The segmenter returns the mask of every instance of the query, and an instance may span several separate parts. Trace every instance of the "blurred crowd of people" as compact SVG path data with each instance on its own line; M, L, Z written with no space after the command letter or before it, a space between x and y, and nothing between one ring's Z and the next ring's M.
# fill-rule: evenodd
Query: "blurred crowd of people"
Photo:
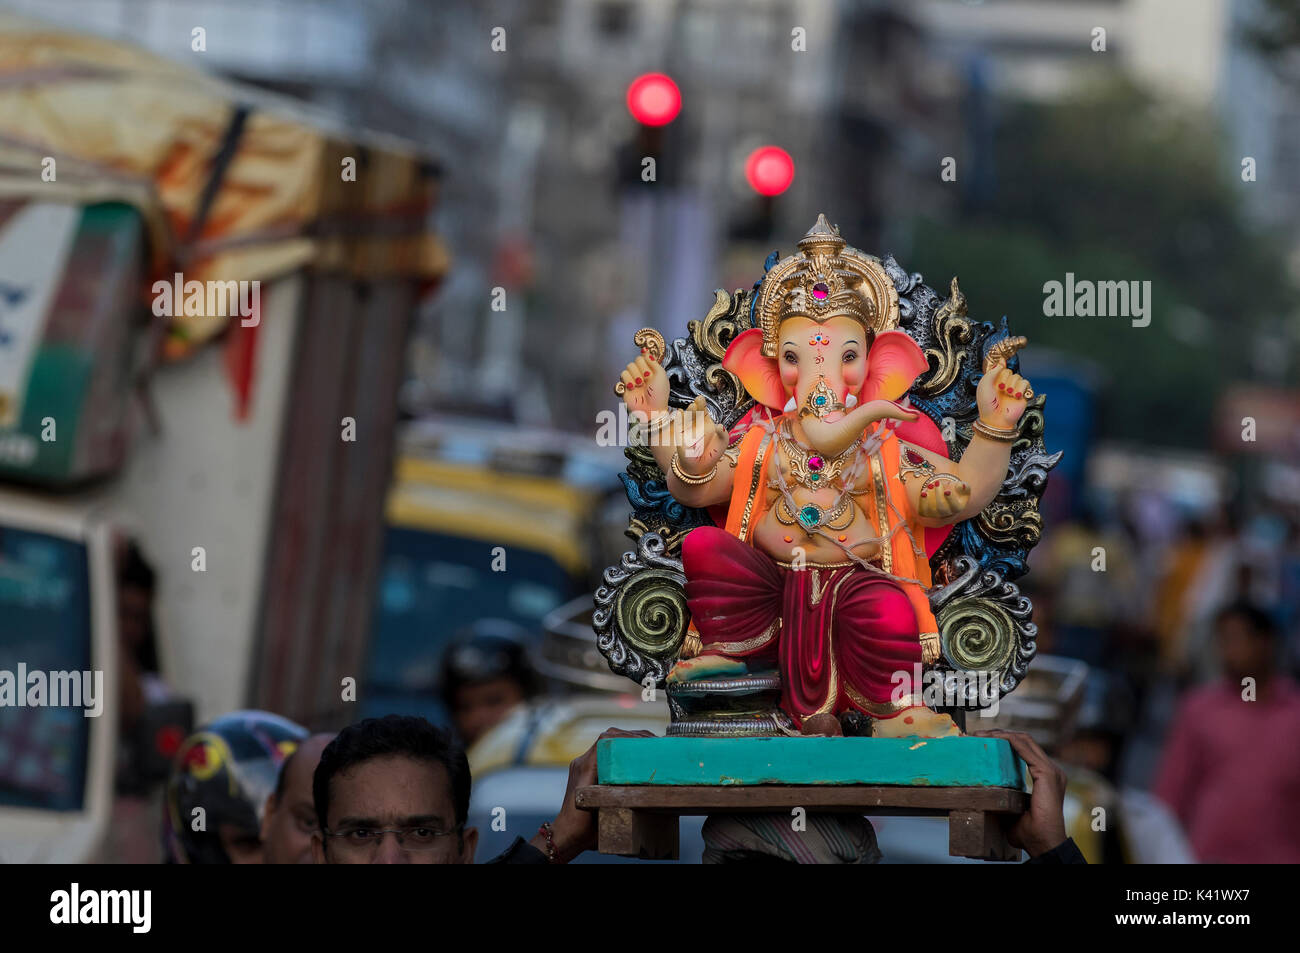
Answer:
M1077 521L1049 527L1023 586L1033 599L1040 634L1037 651L1084 661L1090 667L1076 732L1057 755L1101 775L1118 788L1147 789L1168 806L1185 832L1193 854L1201 862L1300 862L1300 822L1291 806L1300 792L1300 763L1294 743L1300 717L1300 509L1251 509L1232 500L1203 512L1181 512L1166 499L1133 494L1106 509L1091 507Z
M114 862L218 863L474 862L477 832L466 826L471 778L466 749L541 690L518 627L491 618L461 635L445 654L439 685L452 724L444 728L418 717L395 715L362 721L339 732L314 733L278 715L263 711L232 711L192 731L191 704L177 699L160 675L154 619L155 571L136 542L124 541L117 558L121 696L114 818L105 855ZM563 863L595 846L593 816L575 807L573 790L596 781L595 745L570 765L570 789L555 820L543 825L531 842L518 837L495 863ZM649 734L611 728L599 737ZM173 744L160 743L159 731L178 732ZM328 827L321 820L329 811L342 819Z
M238 711L222 716L188 738L180 750L166 787L162 829L163 862L208 864L395 863L474 863L479 831L468 823L472 777L465 751L452 732L417 716L392 715L364 720L334 733L311 733L282 717L263 711ZM543 823L530 841L520 837L490 862L518 864L565 863L595 846L595 816L576 807L575 790L596 781L595 745L571 764L567 794L554 820ZM610 728L600 738L640 734Z

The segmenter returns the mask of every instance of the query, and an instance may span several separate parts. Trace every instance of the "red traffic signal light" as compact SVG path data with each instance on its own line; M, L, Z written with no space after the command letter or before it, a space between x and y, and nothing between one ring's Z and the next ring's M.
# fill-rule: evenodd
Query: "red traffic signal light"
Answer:
M675 82L664 73L649 73L638 77L628 86L626 100L629 111L638 122L648 126L663 126L673 121L681 110L681 94Z
M750 186L760 194L769 197L779 195L791 185L794 177L794 163L792 158L785 150L771 145L758 148L751 153L745 164L745 175Z

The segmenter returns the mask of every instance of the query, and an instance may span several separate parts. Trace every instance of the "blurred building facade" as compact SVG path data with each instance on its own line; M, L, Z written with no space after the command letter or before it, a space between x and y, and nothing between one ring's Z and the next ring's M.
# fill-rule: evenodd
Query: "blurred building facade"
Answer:
M1226 145L1220 157L1225 180L1238 183L1242 205L1258 227L1275 231L1287 246L1292 279L1300 275L1300 181L1289 171L1300 166L1300 104L1294 72L1289 78L1250 41L1249 32L1269 24L1269 5L1262 0L1063 0L1049 4L1027 0L920 0L915 14L939 58L964 63L968 97L984 88L993 98L1058 101L1123 75L1176 108L1203 111L1206 120L1219 126ZM1300 344L1300 315L1281 315L1275 331L1289 341L1293 348L1276 348L1272 339L1259 342L1256 371L1264 378L1279 382L1296 369L1286 364L1287 352ZM1253 179L1243 181L1243 162L1251 162Z
M219 0L0 0L1 5L70 26L119 37L309 101L346 123L395 132L424 144L442 161L444 176L438 227L456 253L456 266L426 309L411 348L406 410L484 413L521 422L591 432L596 411L612 406L611 383L631 353L631 332L649 324L677 334L709 308L713 288L749 285L768 252L797 238L821 210L830 213L854 244L908 262L911 222L920 214L943 220L974 194L997 187L990 162L1000 101L1056 100L1121 72L1173 103L1205 110L1230 141L1224 176L1239 177L1238 156L1256 159L1259 180L1242 195L1259 225L1276 228L1300 251L1300 184L1284 172L1300 163L1298 98L1241 37L1243 25L1258 18L1263 0L1064 0L1048 4L1023 0L454 0L432 4L414 0ZM623 102L628 82L647 70L668 72L683 91L684 108L677 120L654 136L638 128ZM763 144L779 145L796 158L795 182L776 200L761 201L743 180L744 158ZM1283 378L1286 349L1259 348L1262 377ZM943 157L961 159L960 186L940 179ZM654 182L642 181L642 161L656 159ZM205 51L192 50L192 31L206 30ZM1105 52L1093 49L1098 28L1105 30ZM1278 316L1294 334L1297 316Z

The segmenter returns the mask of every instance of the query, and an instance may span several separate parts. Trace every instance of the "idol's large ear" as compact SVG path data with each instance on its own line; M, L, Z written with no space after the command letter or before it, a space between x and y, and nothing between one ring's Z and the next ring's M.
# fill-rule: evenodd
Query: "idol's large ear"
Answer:
M753 328L743 332L734 339L728 347L722 362L723 367L737 376L749 395L761 404L780 412L787 399L777 363L774 359L762 356L763 335L761 329Z
M893 330L878 334L868 353L867 377L863 384L860 400L864 404L876 399L899 400L910 388L918 375L927 370L928 362L918 344L905 331Z

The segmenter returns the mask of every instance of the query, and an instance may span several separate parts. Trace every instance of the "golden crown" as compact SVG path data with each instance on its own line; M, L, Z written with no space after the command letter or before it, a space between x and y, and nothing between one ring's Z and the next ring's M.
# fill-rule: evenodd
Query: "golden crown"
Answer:
M837 316L848 316L858 321L872 334L896 328L899 323L897 290L879 260L847 245L836 227L829 224L824 214L820 214L816 223L798 243L799 252L780 261L768 271L760 287L755 319L763 333L763 356L776 357L779 325L788 318L800 315L821 323Z

